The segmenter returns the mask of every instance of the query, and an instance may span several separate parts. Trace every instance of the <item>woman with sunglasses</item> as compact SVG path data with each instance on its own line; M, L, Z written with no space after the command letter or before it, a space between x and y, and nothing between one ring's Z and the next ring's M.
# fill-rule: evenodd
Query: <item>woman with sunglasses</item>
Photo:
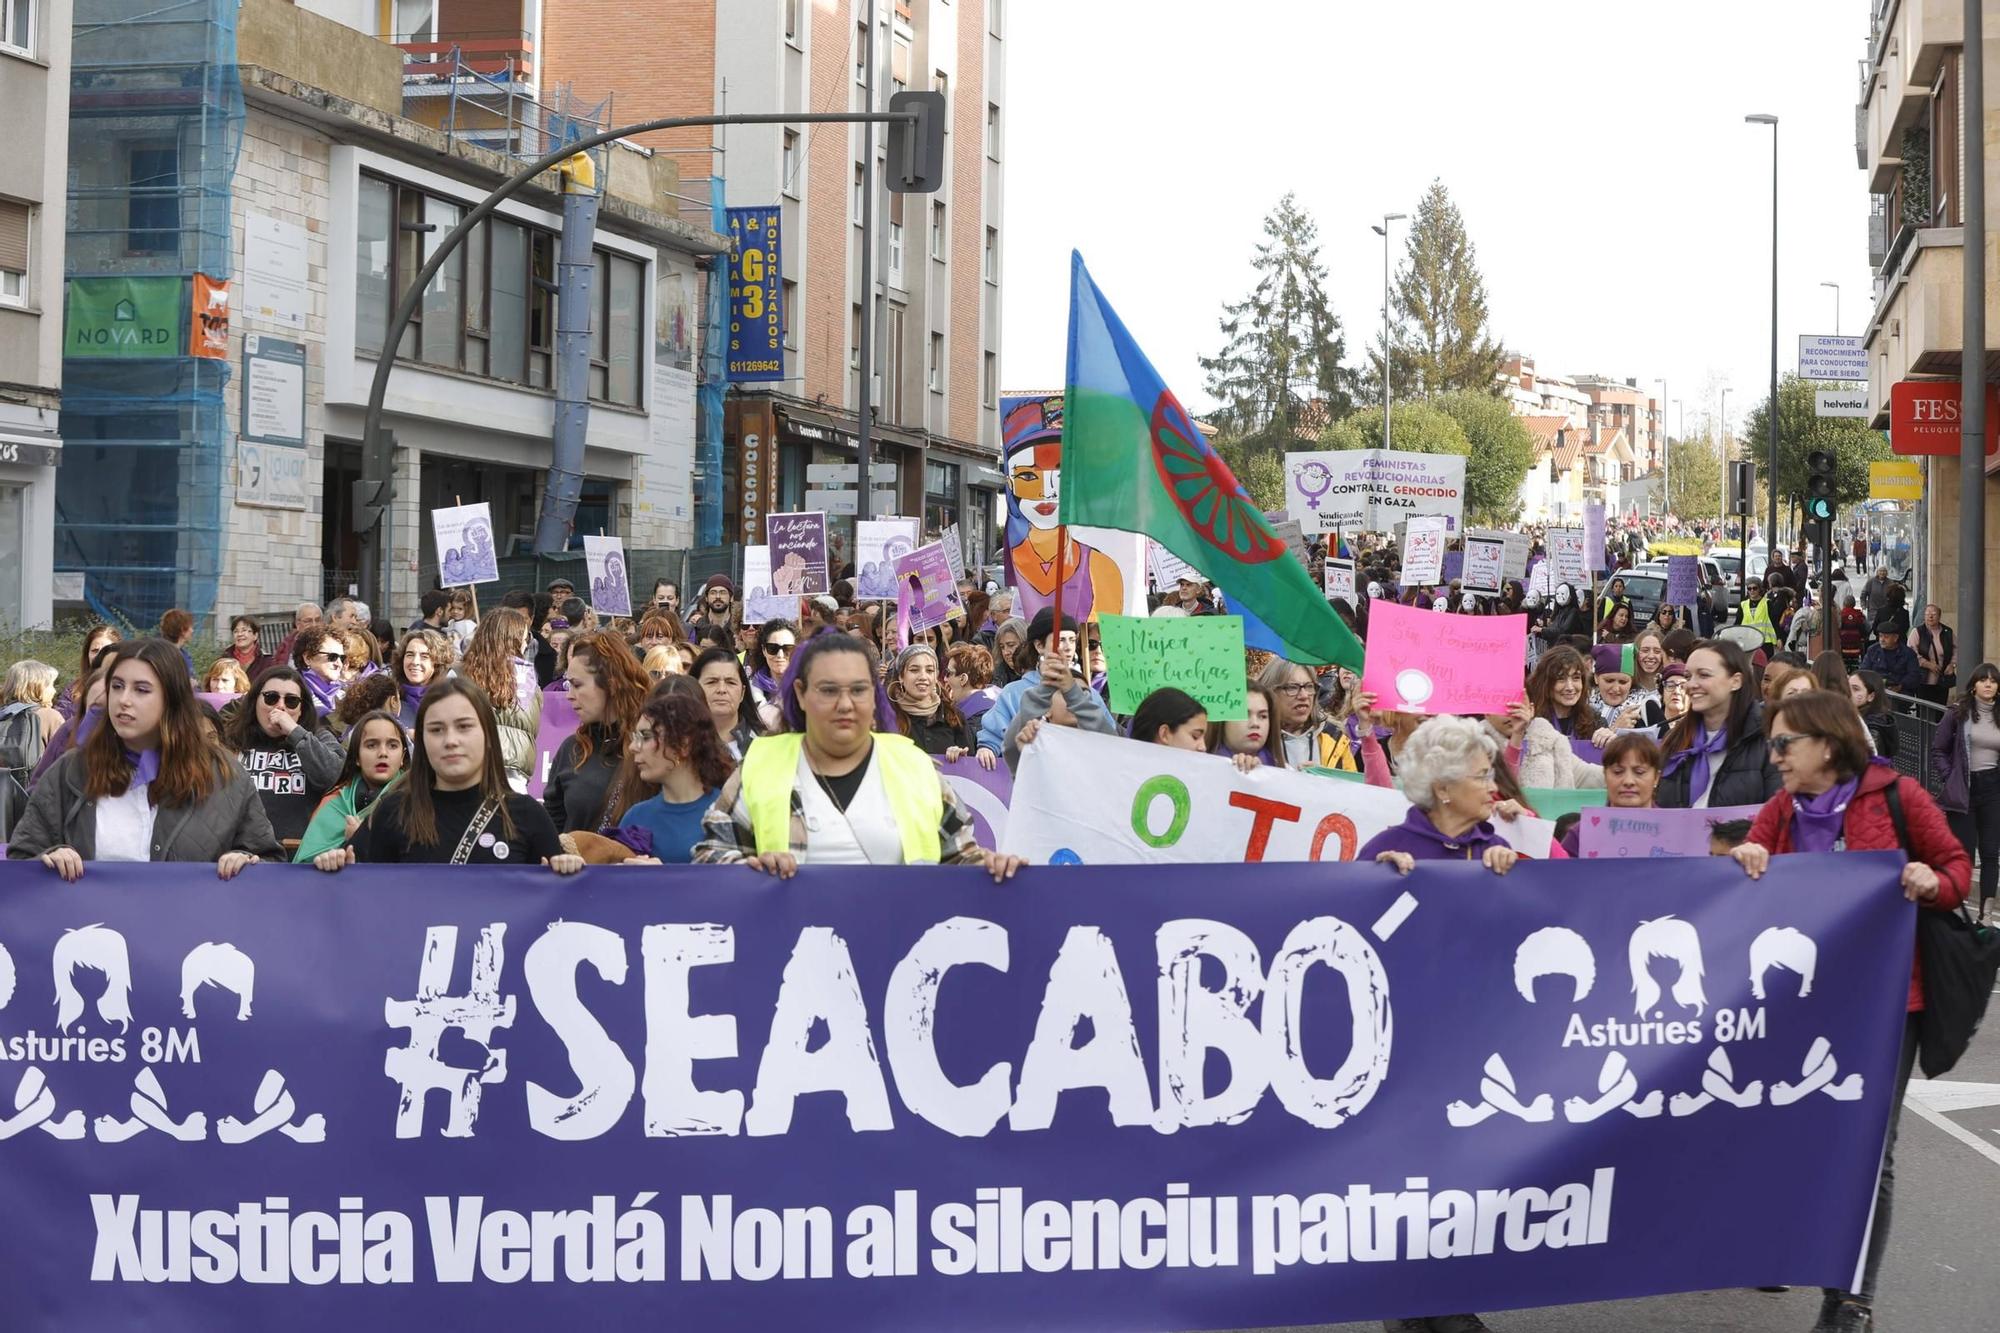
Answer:
M1850 701L1830 691L1813 690L1778 701L1766 718L1767 745L1784 786L1763 805L1745 841L1730 853L1752 879L1761 878L1773 856L1793 852L1903 850L1907 856L1900 880L1904 896L1926 910L1954 912L1968 895L1972 863L1943 812L1916 779L1901 775L1887 761L1871 758L1869 743ZM1860 1280L1854 1291L1825 1290L1820 1327L1858 1330L1871 1327L1877 1276L1890 1229L1897 1119L1892 1113L1882 1155L1872 1226ZM1902 1105L1917 1051L1919 1015L1925 1006L1921 956L1913 959L1896 1083L1890 1106ZM1888 795L1893 791L1901 812L1900 822Z
M404 771L409 748L401 720L382 709L363 714L350 734L344 762L335 784L314 813L294 855L294 863L311 863L322 853L341 848L358 827L367 809Z
M297 669L319 715L329 715L337 707L348 679L348 659L346 645L338 633L323 625L312 625L298 631L294 638L292 666Z
M406 779L377 799L347 846L322 853L313 862L322 871L335 872L354 862L505 866L544 865L564 876L582 870L583 858L564 851L560 837L540 802L512 790L502 755L494 712L484 690L467 675L453 672L427 690L416 718L418 735Z
M119 644L106 660L104 718L78 748L63 754L33 789L27 809L11 831L7 854L12 859L39 859L66 881L77 881L89 860L213 862L221 879L232 878L247 865L282 854L251 781L211 740L178 649L159 639L142 639Z
M778 684L788 668L799 637L795 626L788 620L779 619L766 622L757 629L753 647L747 664L750 668L750 691L758 705L763 726L766 731L778 729L781 713Z
M336 784L345 756L337 740L324 730L322 720L310 705L307 687L299 672L288 666L274 666L260 675L226 722L225 741L252 779L275 835L282 843L301 840L316 808L328 790Z

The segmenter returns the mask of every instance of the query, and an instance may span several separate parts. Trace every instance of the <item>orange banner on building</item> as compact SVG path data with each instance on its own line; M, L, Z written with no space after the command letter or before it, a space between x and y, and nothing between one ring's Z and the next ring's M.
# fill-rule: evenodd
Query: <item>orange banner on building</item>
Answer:
M193 302L189 345L192 356L226 360L228 353L230 313L230 284L226 281L218 281L198 272L193 275Z

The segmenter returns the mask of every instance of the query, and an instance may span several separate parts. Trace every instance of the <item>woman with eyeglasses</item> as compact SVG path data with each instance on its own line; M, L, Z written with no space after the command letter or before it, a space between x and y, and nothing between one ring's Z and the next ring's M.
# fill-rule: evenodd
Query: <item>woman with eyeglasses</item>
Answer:
M1258 675L1253 683L1269 691L1277 703L1278 712L1273 721L1278 745L1288 768L1320 767L1357 773L1362 770L1358 729L1326 723L1320 708L1317 677L1308 667L1276 657Z
M734 759L741 760L761 732L762 723L756 703L752 696L748 676L741 661L728 648L713 646L701 651L690 673L702 688L718 738Z
M423 694L432 681L442 677L456 662L457 655L450 639L437 629L423 628L407 632L394 660L393 673L401 697L400 718L412 725Z
M274 666L260 675L226 721L225 740L253 781L275 835L281 842L298 842L323 796L337 781L345 756L340 744L323 729L323 721L312 708L302 675L289 666Z
M10 833L9 859L38 859L66 881L77 881L89 861L213 861L220 878L228 879L261 859L282 854L250 778L212 741L177 648L160 639L142 639L119 644L105 661L105 711L85 742L60 757L33 789L27 808Z
M1886 760L1874 759L1852 702L1830 691L1814 690L1780 700L1766 718L1767 745L1783 784L1754 819L1748 839L1730 853L1752 879L1761 878L1773 856L1793 852L1904 850L1908 858L1900 877L1904 896L1926 910L1954 912L1968 895L1972 865L1944 812L1916 779L1901 775ZM1869 1329L1877 1276L1890 1229L1897 1119L1892 1113L1882 1156L1872 1226L1859 1284L1854 1291L1825 1290L1820 1328ZM1921 955L1913 959L1896 1085L1889 1106L1901 1107L1917 1051L1919 1015L1925 1006ZM1889 794L1893 791L1901 812L1900 822Z
M663 864L688 864L703 835L703 819L735 766L716 735L704 701L678 691L658 691L649 696L631 738L630 754L639 780L655 788L657 793L629 807L619 820L619 839L631 847L644 846L644 854Z
M746 663L750 668L749 685L760 711L760 719L764 730L776 730L780 723L781 712L778 683L786 672L799 637L795 626L788 620L778 619L766 622L757 628L753 646Z
M231 620L231 641L217 660L231 660L243 673L247 679L254 679L266 667L273 664L273 659L262 652L259 642L260 626L258 621L248 615L238 615Z
M566 850L541 803L511 789L509 775L502 758L494 711L484 690L465 673L452 673L427 690L416 717L418 741L412 748L408 775L374 802L348 846L321 853L313 862L322 871L335 872L354 862L499 866L546 866L562 876L579 872L583 858Z
M346 645L338 633L325 625L312 625L298 631L293 640L293 667L299 672L318 714L324 716L332 713L342 697L348 677L348 658Z
M997 881L1011 877L1021 858L988 852L975 842L970 810L923 752L904 736L875 730L889 704L881 692L877 659L869 645L847 634L821 634L805 642L782 683L786 731L757 740L704 817L704 840L693 850L696 862L711 864L745 864L767 874L789 879L802 864L974 864L984 866Z
M322 853L340 849L354 833L367 809L404 771L409 749L402 721L384 710L372 710L359 719L349 737L345 759L334 786L314 813L294 855L294 863L311 863Z

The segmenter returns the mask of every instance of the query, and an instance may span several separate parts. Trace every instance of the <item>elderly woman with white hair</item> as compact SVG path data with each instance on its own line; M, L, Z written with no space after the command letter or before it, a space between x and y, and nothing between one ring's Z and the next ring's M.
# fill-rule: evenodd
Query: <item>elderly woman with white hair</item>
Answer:
M1514 867L1518 854L1490 823L1497 798L1494 776L1498 748L1490 733L1478 721L1454 716L1437 716L1419 725L1402 747L1396 771L1396 782L1413 807L1403 822L1376 835L1359 850L1358 859L1386 863L1406 875L1418 860L1477 860L1502 876Z

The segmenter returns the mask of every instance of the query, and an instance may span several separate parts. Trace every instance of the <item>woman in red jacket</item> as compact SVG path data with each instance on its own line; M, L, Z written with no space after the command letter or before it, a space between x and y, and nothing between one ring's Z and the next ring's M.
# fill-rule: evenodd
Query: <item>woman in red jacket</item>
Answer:
M1901 878L1904 895L1928 910L1954 911L1968 893L1972 864L1941 810L1919 783L1871 756L1869 742L1850 700L1829 691L1814 690L1784 698L1766 716L1767 746L1784 788L1764 804L1745 842L1731 853L1753 879L1762 875L1774 853L1898 849L1904 847L1886 793L1893 785L1900 799L1910 847ZM1861 1286L1854 1292L1826 1291L1818 1329L1863 1331L1872 1327L1872 1303L1890 1224L1897 1118L1892 1114L1882 1158L1874 1220ZM1918 1015L1924 1007L1920 966L1913 964L1893 1106L1900 1107L1916 1055Z

